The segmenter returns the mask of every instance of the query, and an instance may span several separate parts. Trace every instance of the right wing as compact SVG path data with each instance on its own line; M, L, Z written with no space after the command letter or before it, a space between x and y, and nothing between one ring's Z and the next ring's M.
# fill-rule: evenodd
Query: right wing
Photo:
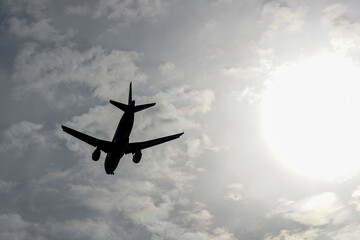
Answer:
M111 152L111 151L113 147L113 143L108 141L102 140L96 138L77 131L63 125L62 126L63 131L95 147L97 147L101 150L106 153Z
M129 143L125 151L126 154L136 152L136 150L139 150L147 148L173 140L178 138L185 132L181 132L183 133L180 133L168 136L155 139L146 141L140 142Z

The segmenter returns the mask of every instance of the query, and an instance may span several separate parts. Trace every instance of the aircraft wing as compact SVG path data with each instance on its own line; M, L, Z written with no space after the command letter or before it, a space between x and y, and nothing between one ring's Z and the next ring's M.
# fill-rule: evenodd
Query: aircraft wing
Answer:
M178 138L185 132L181 132L183 133L180 133L168 136L155 139L146 141L140 142L129 143L125 151L126 154L130 153L134 153L137 150L139 150L147 148L173 140Z
M101 140L96 138L77 131L63 125L62 126L63 131L95 147L97 147L101 150L106 153L111 152L111 150L113 147L113 143L109 141Z

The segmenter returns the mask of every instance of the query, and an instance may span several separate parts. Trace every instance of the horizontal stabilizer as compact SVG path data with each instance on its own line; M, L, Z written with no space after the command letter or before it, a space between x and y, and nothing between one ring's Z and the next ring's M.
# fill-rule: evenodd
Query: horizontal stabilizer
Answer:
M137 112L153 106L157 103L150 103L148 104L139 105L135 106L134 112Z
M118 102L111 100L110 99L110 103L117 107L125 112L128 108L128 105Z

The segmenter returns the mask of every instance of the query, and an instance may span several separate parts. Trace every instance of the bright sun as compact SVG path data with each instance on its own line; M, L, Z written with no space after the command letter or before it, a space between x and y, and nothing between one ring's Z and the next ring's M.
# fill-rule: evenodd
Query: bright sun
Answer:
M324 179L337 179L350 176L360 170L360 69L351 60L335 55L329 54L281 67L274 73L272 80L268 82L267 88L264 93L262 107L262 124L264 136L275 156L288 167L296 172L312 177Z

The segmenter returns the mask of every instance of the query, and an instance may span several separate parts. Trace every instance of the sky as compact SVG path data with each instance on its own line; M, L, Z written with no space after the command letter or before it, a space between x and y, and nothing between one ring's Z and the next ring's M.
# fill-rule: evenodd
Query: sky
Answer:
M40 0L2 0L0 4L0 159L0 239L52 239L185 239L219 239L223 240L246 239L282 240L299 239L360 239L360 126L360 96L360 1L220 0L109 0L70 1ZM185 131L180 139L142 151L141 163L134 164L130 155L123 156L113 176L106 174L103 167L104 153L98 162L91 161L92 147L64 133L61 129L62 124L102 139L110 140L123 113L109 103L109 99L126 103L130 81L133 86L133 97L138 105L156 101L156 106L136 114L130 141L141 141Z

